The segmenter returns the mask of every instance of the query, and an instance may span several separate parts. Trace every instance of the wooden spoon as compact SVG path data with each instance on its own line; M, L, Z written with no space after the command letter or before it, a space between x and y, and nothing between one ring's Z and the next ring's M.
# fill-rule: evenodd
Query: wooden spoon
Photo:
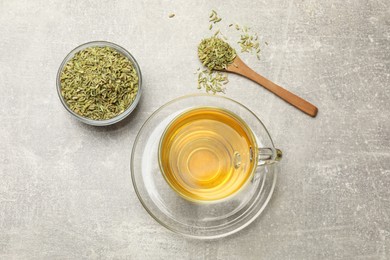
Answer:
M299 109L303 112L313 117L317 116L318 109L317 107L305 100L292 93L276 84L264 77L260 75L247 66L237 55L232 64L229 65L224 71L235 73L245 77L259 84L265 88L281 98L285 101Z

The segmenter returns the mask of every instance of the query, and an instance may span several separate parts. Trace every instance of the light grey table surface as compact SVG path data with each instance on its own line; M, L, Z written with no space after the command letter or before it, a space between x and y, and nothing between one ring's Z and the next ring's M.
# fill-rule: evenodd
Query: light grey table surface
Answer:
M309 0L249 1L56 1L0 0L0 259L339 259L390 259L390 1L317 1ZM194 71L200 66L196 51L199 40L211 34L208 28L208 13L214 8L223 19L219 26L235 48L238 35L228 24L237 23L250 26L260 37L262 50L260 62L253 55L239 55L255 70L320 107L317 119L310 118L246 79L231 74L226 95L246 105L258 115L269 129L276 145L285 152L277 187L269 206L257 220L241 232L226 238L208 242L186 239L167 230L154 221L141 206L132 187L129 160L134 139L142 124L158 107L179 96L198 92ZM57 70L64 56L76 46L92 40L105 40L114 42L128 49L138 59L143 75L144 93L136 112L122 123L102 128L88 126L73 119L62 106L57 96L55 82ZM171 12L177 15L171 19L167 18Z

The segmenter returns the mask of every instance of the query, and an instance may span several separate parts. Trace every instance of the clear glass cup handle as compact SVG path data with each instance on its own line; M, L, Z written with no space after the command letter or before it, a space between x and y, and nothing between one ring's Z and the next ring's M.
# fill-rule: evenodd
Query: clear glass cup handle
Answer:
M258 165L272 164L281 160L282 158L282 151L278 149L274 148L258 148Z

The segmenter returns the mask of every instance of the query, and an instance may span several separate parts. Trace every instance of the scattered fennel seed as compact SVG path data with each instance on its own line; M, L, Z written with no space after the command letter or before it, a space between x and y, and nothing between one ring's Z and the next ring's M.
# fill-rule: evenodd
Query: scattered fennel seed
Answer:
M224 39L226 42L228 38L223 34L222 33L219 29L214 33L213 37L218 37L219 35L219 37Z
M174 15L176 14L172 13L170 15L169 13L169 18L172 18L176 16Z
M198 72L198 89L205 89L206 92L215 94L218 93L225 93L225 86L228 82L228 78L227 73L225 73L217 71L211 71L207 69Z
M241 28L242 33L238 42L237 42L241 48L241 52L246 52L251 53L256 55L259 60L260 58L260 44L258 39L258 35L255 33L251 33L251 31L249 27L245 26L240 27L240 26L236 24L236 29L239 30L241 29L237 29L237 28Z
M223 19L219 17L218 16L218 15L215 10L212 10L212 11L209 16L209 22L213 23L214 24L215 24L221 21Z

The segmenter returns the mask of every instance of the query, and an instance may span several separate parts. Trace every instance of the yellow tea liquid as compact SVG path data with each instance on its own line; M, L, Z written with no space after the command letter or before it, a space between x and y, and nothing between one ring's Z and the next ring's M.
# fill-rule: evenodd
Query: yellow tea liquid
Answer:
M187 199L194 201L211 201L223 199L237 192L247 181L251 177L256 161L253 154L256 144L252 133L243 121L233 114L223 109L207 107L203 107L188 111L178 116L167 128L161 140L159 153L160 166L166 180L174 190Z

